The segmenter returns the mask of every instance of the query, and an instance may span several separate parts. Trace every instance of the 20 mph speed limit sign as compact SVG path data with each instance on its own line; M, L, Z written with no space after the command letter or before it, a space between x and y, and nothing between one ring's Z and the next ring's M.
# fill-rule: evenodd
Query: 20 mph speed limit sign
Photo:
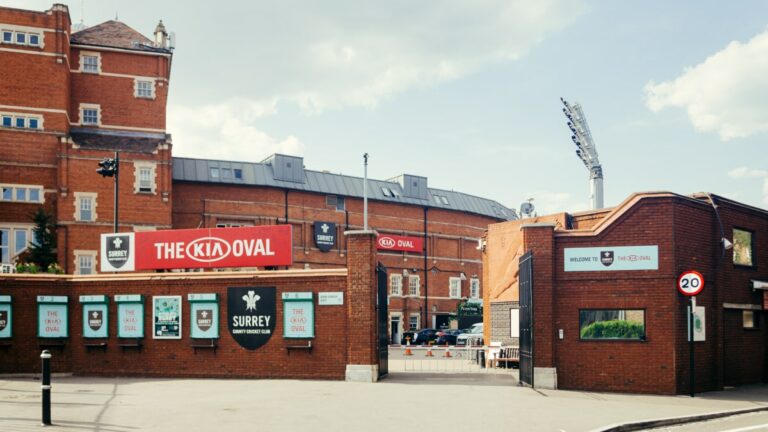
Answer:
M704 277L697 271L690 270L682 273L679 277L677 286L679 291L686 296L696 296L703 290L704 284Z

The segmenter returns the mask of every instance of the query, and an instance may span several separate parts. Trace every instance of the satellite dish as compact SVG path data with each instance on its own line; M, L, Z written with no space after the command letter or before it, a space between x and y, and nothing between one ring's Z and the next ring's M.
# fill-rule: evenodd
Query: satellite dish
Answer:
M530 217L533 213L535 209L534 205L530 202L527 201L522 203L520 209L521 213L525 215L526 217Z

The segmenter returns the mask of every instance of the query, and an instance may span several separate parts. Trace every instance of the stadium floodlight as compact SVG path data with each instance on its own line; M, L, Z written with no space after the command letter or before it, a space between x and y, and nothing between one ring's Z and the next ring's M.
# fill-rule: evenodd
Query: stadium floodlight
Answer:
M570 105L562 96L560 99L564 106L562 110L568 120L567 125L572 134L571 138L578 148L576 153L582 161L589 171L590 185L590 198L592 209L598 209L603 208L603 176L602 167L599 161L598 154L585 116L579 104Z

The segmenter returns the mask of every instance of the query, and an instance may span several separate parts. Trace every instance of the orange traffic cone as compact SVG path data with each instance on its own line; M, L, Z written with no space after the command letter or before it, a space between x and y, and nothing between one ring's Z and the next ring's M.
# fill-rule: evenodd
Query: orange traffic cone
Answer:
M410 348L410 339L408 336L406 339L406 347L404 355L408 356L412 356L413 354Z
M433 357L432 349L432 345L430 343L427 348L426 356L429 357Z
M450 350L450 345L446 345L446 350L444 354L444 357L448 358L452 357Z

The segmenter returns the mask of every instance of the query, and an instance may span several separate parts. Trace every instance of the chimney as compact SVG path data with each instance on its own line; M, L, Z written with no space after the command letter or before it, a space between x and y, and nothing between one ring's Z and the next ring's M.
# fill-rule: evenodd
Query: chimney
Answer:
M160 20L154 32L155 38L155 45L160 48L167 48L168 34L162 21Z

